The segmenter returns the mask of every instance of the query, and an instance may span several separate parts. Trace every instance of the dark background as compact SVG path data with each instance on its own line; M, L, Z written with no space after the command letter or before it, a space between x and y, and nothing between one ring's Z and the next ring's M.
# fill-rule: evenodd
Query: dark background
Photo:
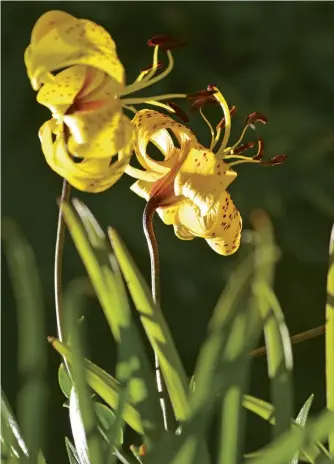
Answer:
M188 46L174 52L176 65L171 75L160 84L145 91L145 96L163 92L194 92L214 83L221 89L229 104L239 107L234 120L233 138L237 136L247 114L258 110L268 117L269 125L260 127L268 157L285 152L290 156L284 165L273 168L246 165L240 167L238 179L231 188L234 201L241 211L246 227L251 210L263 207L273 220L282 256L277 268L276 289L292 334L324 323L325 292L329 235L334 215L334 28L334 4L330 2L297 3L162 2L2 2L2 215L11 217L20 225L35 250L44 290L49 335L56 335L53 301L53 258L57 215L56 198L60 195L61 179L48 168L41 151L37 133L40 126L49 116L48 110L38 105L26 74L23 57L34 23L43 12L53 9L62 9L78 17L90 19L104 26L116 41L119 56L127 72L127 81L131 82L140 70L151 62L153 51L146 46L147 39L161 32L186 40ZM184 243L175 237L172 228L156 221L156 231L160 244L162 268L163 309L186 367L190 376L214 305L236 261L236 257L223 258L214 253L202 239ZM145 202L128 190L131 178L123 178L112 189L99 195L76 193L92 210L103 226L112 225L119 231L143 273L149 280L149 261L140 219ZM311 392L316 394L312 411L317 413L324 405L324 338L320 337L295 347L295 383L296 413ZM14 408L20 384L16 364L16 325L15 304L5 264L2 275L2 385ZM47 457L49 463L64 462L65 451L63 436L69 433L67 411L61 407L64 398L57 385L58 356L48 347L49 364L48 377L49 395ZM114 352L109 333L97 304L92 301L87 315L91 352L95 361L111 371ZM251 392L265 399L269 398L265 359L254 360ZM84 270L71 242L67 240L64 269L66 283L76 276L84 275ZM252 419L248 433L248 451L263 444L268 431L258 419ZM207 129L195 115L191 123L203 145L209 142Z

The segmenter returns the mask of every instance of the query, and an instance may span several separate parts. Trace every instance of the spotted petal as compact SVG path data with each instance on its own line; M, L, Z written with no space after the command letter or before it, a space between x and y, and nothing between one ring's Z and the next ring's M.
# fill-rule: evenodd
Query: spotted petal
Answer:
M136 156L140 164L145 168L157 173L166 174L175 163L179 156L171 136L168 131L169 130L173 133L180 146L181 151L184 147L185 143L189 140L194 137L191 131L186 127L176 122L167 115L151 110L140 110L132 120L136 127L137 137L135 147ZM147 152L149 142L154 143L161 152L164 159L161 161L153 159Z
M121 152L118 160L111 164L111 158L93 159L85 159L80 162L74 162L72 158L68 153L64 139L64 135L61 131L57 131L56 122L52 119L44 124L39 131L39 135L44 155L49 166L62 177L66 179L70 184L79 190L88 192L97 193L105 190L112 186L122 175L129 161L131 153ZM53 141L53 133L58 133L55 143Z
M105 72L118 83L119 90L124 88L124 69L117 55L115 43L108 33L104 28L89 20L79 19L60 11L51 11L41 16L35 25L31 38L31 43L25 51L25 61L29 78L34 89L38 90L43 82L50 81L50 73L64 67L80 64L92 66Z
M233 170L224 162L218 159L214 154L198 144L196 147L192 148L186 159L182 165L175 180L175 194L184 196L193 202L199 207L201 217L207 215L210 210L219 200L223 191L227 188L238 174Z

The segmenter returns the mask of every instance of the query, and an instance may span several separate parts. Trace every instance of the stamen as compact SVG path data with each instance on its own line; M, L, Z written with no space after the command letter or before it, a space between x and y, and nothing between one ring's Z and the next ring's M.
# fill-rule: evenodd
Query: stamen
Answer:
M212 145L211 150L212 152L218 142L220 137L222 128L226 127L225 126L225 118L223 117L216 127L216 134L213 145ZM231 117L236 113L237 109L235 106L232 106L230 110L230 117Z
M211 135L210 151L212 151L212 148L214 144L215 134L213 128L211 124L204 114L202 110L202 108L200 108L200 113L203 119L207 125L210 131Z
M261 122L262 124L266 124L268 120L267 119L262 113L254 112L250 114L249 114L246 120L246 125L253 125L257 122Z
M154 68L154 64L151 64L147 66L146 67L141 69L141 73L145 73L152 70ZM159 60L157 63L156 68L156 70L161 69L163 66L163 62Z
M192 94L188 94L187 99L191 102L192 102L191 106L191 110L193 111L201 108L207 104L219 104L214 96L213 95L217 92L213 90L210 90L212 91L206 90L204 91L200 91Z
M166 77L170 73L174 66L174 62L172 54L169 50L167 50L168 64L166 69L161 73L157 76L148 79L147 76L140 81L136 81L125 88L125 89L121 96L124 96L143 89L152 85L158 82ZM152 72L154 68L153 68L149 75L155 74Z
M137 109L136 111L135 107L127 105L123 105L123 108L127 110L133 112L131 113L137 114Z
M125 105L134 104L144 104L150 102L150 104L154 104L151 102L157 102L165 100L170 100L182 98L186 98L186 94L165 94L167 95L150 96L152 97L135 98L121 99L122 104L127 104Z
M264 142L261 136L260 138L259 136L258 141L258 149L257 154L253 156L253 159L256 160L261 160L263 158L264 150Z
M219 149L217 153L217 156L222 156L227 145L227 143L229 139L231 128L231 120L230 111L226 101L221 92L219 92L218 88L213 85L209 85L208 88L209 91L213 90L216 92L214 95L217 100L220 104L223 110L224 115L225 119L225 130L223 140Z
M150 39L149 39L147 43L149 47L153 47L158 46L163 50L167 50L166 51L186 45L186 41L181 41L170 36L166 35L157 35Z
M154 50L153 57L153 61L151 70L149 72L141 71L135 82L146 82L150 80L154 75L158 68L158 52L159 48L157 45Z
M186 112L173 102L168 102L168 106L174 111L175 115L179 117L184 123L189 123L189 119L186 113Z
M268 161L260 161L260 164L264 166L271 166L278 165L284 163L287 158L287 155L285 154L281 154L283 155L277 155L272 158Z

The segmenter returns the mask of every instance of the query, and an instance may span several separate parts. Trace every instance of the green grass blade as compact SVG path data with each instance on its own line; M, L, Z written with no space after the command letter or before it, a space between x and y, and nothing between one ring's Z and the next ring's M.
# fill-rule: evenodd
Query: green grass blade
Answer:
M90 392L87 384L83 353L84 349L81 333L78 328L78 321L81 309L85 296L85 289L82 289L82 281L73 281L65 295L64 302L65 328L67 333L71 335L72 361L70 368L70 376L73 383L71 390L69 404L69 411L73 438L81 464L103 464L103 456L100 437L98 433L97 421Z
M69 461L70 464L80 464L80 462L78 454L74 446L66 436L65 438L65 444L68 455Z
M187 395L188 395L188 383L184 368L180 359L169 330L160 308L154 304L151 294L147 285L131 257L124 244L114 229L109 228L108 232L114 251L142 323L145 331L154 351L157 353L161 369L176 417L180 420L184 420L188 415L189 411Z
M36 462L38 454L41 449L44 440L46 397L47 393L45 376L47 363L46 350L47 345L46 341L45 310L43 301L41 285L33 251L22 235L18 227L10 220L4 219L2 223L2 237L4 241L4 248L7 259L17 306L18 336L18 365L19 375L23 380L18 397L18 419L29 450L30 458ZM34 423L30 421L34 416Z
M329 249L330 258L327 282L327 292L326 315L326 385L327 409L334 412L334 227L333 225L330 242L330 251ZM334 429L329 436L328 439L329 448L331 457L334 459Z
M114 410L117 409L119 388L119 382L115 380L112 376L90 361L85 359L84 363L85 367L87 381L92 390L96 393ZM143 435L144 431L139 412L133 405L127 404L124 410L124 420L139 434ZM67 360L69 364L72 364L73 360L72 350L66 345L62 343L57 339L49 336L49 341L59 354L60 354Z
M258 398L254 397L250 395L244 395L243 400L243 406L248 410L252 412L261 417L270 423L274 423L275 419L275 410L272 404Z
M117 379L129 385L131 401L135 404L140 413L147 437L154 439L164 432L163 421L154 375L148 359L137 328L132 319L124 285L115 259L111 252L110 247L102 230L89 210L79 200L73 201L80 220L68 204L64 204L64 217L73 240L86 268L114 337L118 345L118 361L116 369Z
M2 389L1 390L1 437L8 451L9 457L15 459L19 459L20 462L25 462L25 460L28 460L29 452L18 425Z
M328 434L334 430L334 412L325 410L316 419L310 420L308 424L303 428L295 427L286 432L278 438L261 452L261 456L257 458L249 460L247 464L281 464L286 462L290 462L296 452L308 446L310 442L322 442L327 439Z
M284 315L281 309L278 301L272 289L274 277L274 268L269 264L274 262L276 258L276 252L271 224L267 216L263 212L258 212L253 216L254 226L257 233L256 259L258 272L253 284L253 291L257 300L257 305L264 323L264 332L267 351L267 356L268 374L271 381L271 390L272 402L275 409L275 426L273 430L274 439L290 428L291 420L293 416L293 405L291 372L293 367L292 358L292 350L288 331L284 319Z
M117 408L115 411L115 419L110 430L108 435L109 443L109 451L107 460L107 464L114 464L116 461L115 449L117 450L120 446L119 436L122 432L123 420L123 414L126 403L129 396L129 390L127 386L120 388L118 399L118 403Z
M304 404L298 414L295 422L301 427L304 427L306 423L309 413L314 397L314 395L311 395ZM290 464L298 464L299 460L300 453L298 451L293 458Z
M64 363L61 363L58 370L58 381L61 389L65 397L69 399L70 398L71 390L73 385L68 373L65 367Z

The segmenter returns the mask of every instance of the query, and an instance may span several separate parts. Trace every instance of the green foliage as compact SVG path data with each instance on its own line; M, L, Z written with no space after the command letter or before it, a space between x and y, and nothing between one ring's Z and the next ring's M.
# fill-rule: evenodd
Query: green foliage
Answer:
M86 206L74 199L73 205L64 204L64 215L69 231L86 268L118 348L118 356L114 377L85 357L86 347L81 314L87 288L83 279L73 281L65 293L64 304L66 343L50 336L49 341L63 358L58 374L60 387L69 402L69 412L73 441L64 438L70 464L128 463L163 464L236 464L242 462L253 464L297 464L299 459L316 464L331 462L330 453L324 445L334 431L334 411L330 408L331 391L328 395L328 409L308 420L313 398L312 394L293 421L291 344L283 314L273 290L274 268L278 256L269 220L262 214L254 216L254 241L234 271L213 312L206 338L199 353L190 387L176 348L160 308L154 305L144 280L115 230L109 230L112 247L96 220ZM43 395L38 403L33 388L18 419L25 427L22 435L4 396L2 396L1 421L2 463L35 462L43 464L41 430L45 411ZM16 227L5 221L4 237L18 303L19 316L26 321L23 306L31 317L41 316L37 327L43 334L39 280L31 250ZM265 335L272 404L248 394L252 360L250 353L256 345L263 330ZM165 430L152 365L152 354L143 338L145 333L151 348L157 352L166 386L178 424L175 430ZM269 423L273 429L272 440L262 449L245 454L246 410L251 411ZM30 363L43 373L45 350L35 325L28 323L20 341L24 347L32 349ZM217 412L219 419L219 436L217 453L209 448L207 433ZM131 447L131 455L125 437L129 425L138 435L143 448ZM136 309L131 312L121 270ZM33 384L38 393L44 389L42 379L38 375ZM22 391L30 391L32 379L28 377ZM36 343L43 353L29 346ZM327 374L331 377L333 367L329 365ZM328 343L330 360L332 355L331 347ZM25 280L29 274L29 286Z

